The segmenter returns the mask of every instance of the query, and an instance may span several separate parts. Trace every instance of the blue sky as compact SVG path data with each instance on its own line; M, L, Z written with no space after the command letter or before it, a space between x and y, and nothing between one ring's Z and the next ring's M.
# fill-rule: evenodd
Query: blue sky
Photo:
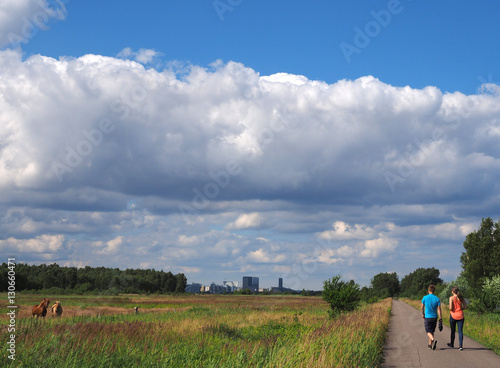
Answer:
M216 60L241 62L263 75L284 72L333 83L341 79L356 79L362 76L372 75L391 85L421 88L430 85L437 86L441 91L475 93L480 82L478 78L499 75L499 49L496 37L500 27L496 19L500 5L493 1L468 2L436 1L288 1L240 0L231 2L198 0L190 1L145 1L138 6L137 1L105 1L66 1L67 16L63 22L51 22L49 32L40 32L22 49L29 55L38 53L57 58L63 55L77 57L90 53L113 56L126 47L134 49L153 49L161 53L161 61L181 60L205 67ZM356 26L364 33L372 34L367 45L352 55L349 63L340 46L342 42L355 46ZM379 29L373 25L373 20L379 24Z
M482 217L500 218L500 155L499 47L498 3L493 1L468 2L434 1L254 1L250 0L190 1L6 1L0 4L0 251L22 262L160 269L185 273L189 282L240 281L243 276L260 276L262 286L274 286L282 276L287 287L321 289L323 280L338 274L366 286L376 273L396 271L401 278L419 267L439 267L445 280L451 281L459 275L463 238L479 226Z

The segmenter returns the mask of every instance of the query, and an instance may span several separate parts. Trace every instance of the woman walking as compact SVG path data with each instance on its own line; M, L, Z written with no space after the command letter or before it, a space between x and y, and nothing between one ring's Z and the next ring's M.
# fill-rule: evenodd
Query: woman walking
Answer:
M464 298L457 287L452 287L452 295L449 299L450 316L451 338L451 342L446 344L451 348L454 348L455 334L456 329L458 328L459 342L459 350L463 350L463 335L464 315L463 310L467 308L466 302Z

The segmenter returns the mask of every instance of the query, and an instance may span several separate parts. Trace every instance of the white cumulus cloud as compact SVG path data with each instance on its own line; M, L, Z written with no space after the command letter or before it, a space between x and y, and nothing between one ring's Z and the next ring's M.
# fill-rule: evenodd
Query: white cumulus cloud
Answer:
M381 261L386 258L416 262L422 248L456 249L482 216L494 216L499 206L500 148L497 141L500 124L500 97L497 92L474 95L443 93L433 86L420 89L392 86L371 76L329 84L289 74L262 75L238 62L216 63L206 68L192 65L184 70L151 68L157 54L150 50L123 50L121 58L96 55L56 59L36 54L24 59L19 51L0 50L0 235L1 248L18 250L28 262L47 261L47 256L30 251L37 247L62 264L81 264L86 260L112 259L129 268L145 263L160 270L170 265L180 271L205 269L215 272L263 271L262 264L313 278L309 270L328 266L355 267L358 262ZM326 244L322 252L313 254L314 240Z
M96 253L100 255L104 255L115 254L119 251L123 242L124 238L123 236L118 236L113 239L110 240L105 243L101 241L96 242L92 243L92 246L98 249Z
M5 252L9 252L34 253L53 253L59 251L62 247L65 238L64 235L51 235L43 234L30 239L18 239L11 237L4 240L0 240L0 249Z
M342 221L336 221L332 226L334 230L325 231L319 234L320 238L328 240L341 239L365 239L371 237L373 234L374 230L369 227L359 224L355 224L352 226Z
M249 253L247 257L247 260L251 262L264 263L281 263L281 262L285 261L286 257L284 254L271 254L267 251L262 248L260 248L256 250Z
M382 254L394 251L398 245L398 241L395 239L385 238L381 237L376 239L371 240L367 240L364 245L364 249L360 253L360 257L366 257L375 258Z
M62 1L56 1L51 4L46 0L2 0L0 3L0 49L8 45L15 46L19 44L25 43L40 30L48 29L48 22L54 19L64 19L66 15L66 10Z
M120 51L117 55L118 58L131 59L137 62L145 65L153 62L156 58L160 56L160 53L154 50L150 49L139 49L139 51L134 51L128 47Z
M227 225L226 228L229 230L236 230L256 228L260 227L264 221L264 217L258 213L251 213L247 214L243 214L239 215L237 219L233 222Z

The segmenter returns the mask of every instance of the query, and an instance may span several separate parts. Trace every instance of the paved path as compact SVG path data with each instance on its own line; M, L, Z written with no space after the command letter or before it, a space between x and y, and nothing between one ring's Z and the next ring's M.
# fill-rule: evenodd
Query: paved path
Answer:
M444 325L441 333L436 329L435 338L437 342L437 350L428 350L428 339L424 329L424 324L420 311L399 300L393 300L391 318L388 333L388 338L383 353L385 362L381 367L423 367L427 368L438 367L456 367L500 368L500 357L480 344L465 336L463 344L465 350L451 349L445 345L450 341L450 328ZM454 344L458 347L458 332ZM465 332L467 328L467 318L464 327Z

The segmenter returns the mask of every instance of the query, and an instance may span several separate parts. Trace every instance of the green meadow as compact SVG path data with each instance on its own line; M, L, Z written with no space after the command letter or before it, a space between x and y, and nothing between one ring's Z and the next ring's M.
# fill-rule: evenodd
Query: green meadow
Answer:
M21 308L16 323L16 361L9 360L6 349L2 349L1 366L46 367L268 367L376 367L380 365L385 336L390 316L391 300L387 299L376 303L363 305L355 311L330 319L328 313L329 305L319 297L244 295L119 296L115 297L77 296L49 297L52 303L56 300L61 301L64 311L61 318L54 318L48 313L45 319L30 318L31 306L40 302L40 295L19 295L17 300ZM2 314L2 341L8 339L6 312ZM3 311L7 310L5 296L0 303ZM137 315L133 310L134 305L140 307Z

